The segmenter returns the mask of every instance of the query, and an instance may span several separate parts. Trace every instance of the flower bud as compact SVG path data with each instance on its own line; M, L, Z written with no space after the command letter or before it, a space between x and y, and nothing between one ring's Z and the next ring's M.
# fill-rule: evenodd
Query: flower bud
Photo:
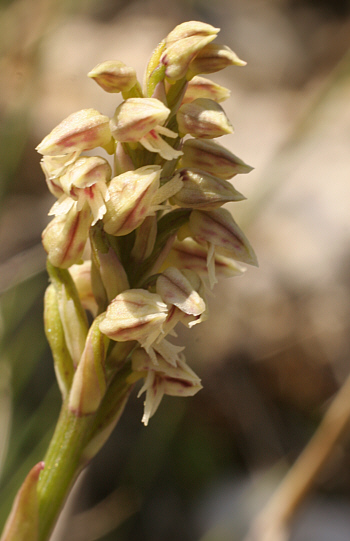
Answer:
M233 133L233 128L220 105L212 100L204 98L198 98L193 101L181 106L177 114L177 120L180 135L190 134L194 137L210 139L227 134Z
M191 62L199 51L213 40L217 36L214 34L205 36L201 35L193 35L179 40L167 45L161 57L160 61L165 67L165 76L169 82L173 83L185 77L189 66Z
M193 101L198 98L204 98L211 99L218 103L226 100L230 95L230 90L210 80L203 77L196 76L188 83L184 97L181 103L189 103Z
M90 238L92 246L92 257L97 271L103 287L105 291L106 300L109 302L120 293L129 288L128 278L125 270L116 253L112 248L108 238L104 231L97 227L92 230Z
M233 257L235 260L257 266L257 258L248 240L236 223L229 212L225 209L220 208L210 211L204 212L197 210L192 211L189 222L189 226L193 236L199 243L208 243L214 246L216 251L226 256Z
M227 46L215 43L210 43L203 48L202 48L190 64L187 78L189 79L198 74L207 74L216 72L222 70L231 65L241 66L245 66L246 62L243 61Z
M39 533L39 503L37 487L40 474L44 467L44 462L39 462L30 470L18 492L15 499L9 516L6 523L1 539L1 541L37 541Z
M76 367L80 360L85 344L88 328L87 316L81 304L79 296L71 275L67 270L53 267L49 262L47 266L51 281L56 290L57 298L57 306L64 333L64 337L66 345L74 365Z
M92 290L91 275L91 260L86 260L81 264L77 264L73 265L68 269L71 275L75 284L81 302L84 309L90 312L94 317L97 313L97 304Z
M165 49L160 58L160 64L165 66L165 73L167 78L171 83L185 77L189 65L191 61L199 51L213 40L220 30L208 24L196 21L188 21L177 26L171 31L165 39Z
M106 389L106 381L104 367L108 341L107 337L99 330L99 324L104 317L101 313L93 322L86 339L85 346L75 373L69 397L69 409L78 416L92 414L98 409Z
M70 115L51 131L35 149L41 154L51 156L56 155L60 155L90 150L100 146L106 145L110 142L111 136L109 125L109 118L93 109L84 109Z
M131 255L135 263L139 263L149 257L153 250L157 234L157 221L156 216L147 216L143 222L136 230L135 240L134 245L131 252Z
M116 93L130 90L137 82L136 72L135 72L134 68L127 66L121 61L106 61L99 64L88 73L88 76L95 80L99 86L101 86L104 91L111 93Z
M152 214L151 206L153 197L159 187L159 181L161 169L158 165L148 165L140 168L134 171L130 171L113 178L109 185L109 201L106 201L107 211L103 219L104 223L104 228L107 233L120 236L125 235L137 228L142 223L146 216Z
M135 376L139 375L145 378L144 384L138 395L139 396L144 392L146 392L145 406L142 421L146 426L150 418L156 411L165 393L171 396L192 396L198 392L202 387L200 380L196 374L191 370L184 360L179 360L176 366L170 365L161 355L157 354L157 363L155 364L147 353L143 349L137 348L132 355L132 367L135 373Z
M108 306L105 318L100 324L100 331L111 339L117 341L125 341L138 340L144 348L149 348L162 332L162 326L166 318L167 312L167 307L158 294L151 293L142 289L130 289L118 295Z
M183 183L183 187L170 199L170 203L185 208L197 208L203 210L209 210L220 206L228 202L235 201L240 201L245 199L243 195L238 192L229 182L209 174L202 170L186 168L177 171Z
M197 316L204 312L206 308L205 302L200 296L189 281L180 270L174 267L168 267L158 278L156 284L156 290L166 304L172 304L186 314Z
M206 23L199 21L187 21L178 25L169 33L165 39L166 47L173 43L193 36L199 37L201 36L205 37L212 36L216 37L220 29L214 27Z
M47 252L49 261L56 267L67 268L81 260L85 245L88 238L89 230L92 220L89 207L86 203L81 211L77 211L73 206L68 213L56 216L48 225L42 233L42 241L45 251Z
M46 290L44 301L44 319L45 333L50 346L54 362L54 366L57 382L64 400L71 386L74 373L74 366L73 361L67 347L64 331L61 320L58 303L58 295L55 287L51 283Z
M183 146L183 155L180 161L179 167L200 169L206 171L212 175L227 180L238 174L242 174L249 173L253 168L249 166L228 150L217 143L213 141L197 139L187 139Z

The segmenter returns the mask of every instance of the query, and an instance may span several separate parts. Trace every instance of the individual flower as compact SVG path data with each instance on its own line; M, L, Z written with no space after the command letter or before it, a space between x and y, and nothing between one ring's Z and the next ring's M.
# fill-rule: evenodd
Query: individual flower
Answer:
M151 216L158 210L164 208L158 205L175 194L181 188L182 183L178 176L176 176L160 188L160 181L161 167L157 165L150 165L139 168L134 171L129 171L113 178L110 183L108 189L109 196L106 205L107 210L103 220L104 222L104 228L107 233L118 236L126 235L140 226L147 216Z
M212 41L216 37L216 33L213 32L208 35L198 34L192 35L178 40L166 45L166 47L161 57L160 61L165 67L165 76L169 82L174 82L186 76L188 68L191 62L202 48Z
M182 136L188 134L201 139L212 139L227 134L233 133L233 128L221 106L213 100L205 98L198 98L191 102L183 104L176 115L178 124L179 132Z
M204 98L211 99L219 103L229 98L230 94L230 90L206 78L198 76L195 76L188 82L182 103L188 103L193 101L198 98Z
M106 312L104 320L100 324L100 330L109 338L118 342L137 340L145 349L149 348L152 344L162 333L162 328L167 316L168 308L159 295L143 289L130 289L118 295L109 305Z
M108 162L104 158L82 156L66 168L65 172L62 176L55 180L55 187L62 190L62 194L49 211L49 215L53 215L57 216L68 213L73 207L76 211L80 211L86 202L90 208L93 217L92 226L106 214L106 202L109 198L107 183L111 177L111 168Z
M190 37L203 37L214 36L215 38L220 29L214 27L209 24L198 21L186 21L176 26L167 36L164 41L167 47L174 43Z
M36 148L39 153L46 156L57 156L90 150L100 146L105 146L110 142L111 136L108 117L91 108L81 110L70 115L51 131Z
M97 84L107 92L112 93L116 93L130 90L137 82L136 72L135 72L134 68L127 66L121 61L106 61L101 63L100 63L91 70L88 74L89 77L95 80Z
M224 45L216 43L209 43L203 48L202 48L190 64L187 76L189 80L194 76L198 74L207 74L216 72L226 68L227 67L232 65L241 66L245 66L246 62L241 60L230 48Z
M161 157L167 160L177 159L183 153L175 149L162 139L161 135L171 138L175 138L179 135L163 126L171 111L159 100L154 98L129 98L122 103L116 110L110 124L112 134L115 139L120 142L134 143L138 142L151 152L159 153Z
M221 254L241 262L257 266L257 259L253 249L245 235L235 222L230 212L222 208L209 211L202 211L196 210L192 211L189 222L188 229L189 234L198 242L208 247L207 261L211 286L217 281L215 277L215 253ZM188 235L184 227L184 236Z
M42 233L42 241L44 248L48 255L48 259L54 266L62 268L68 268L72 265L81 261L85 247L89 234L90 227L92 222L91 212L87 203L85 203L82 209L79 211L72 207L66 214L61 214L52 219Z
M227 180L238 174L245 174L250 172L253 168L245 163L231 152L219 144L211 140L199 139L187 139L182 146L183 154L179 163L179 167L186 168L193 168L202 170L207 172L214 176Z
M218 207L228 202L240 201L246 198L234 188L231 183L199 169L185 168L177 171L183 184L182 188L169 200L171 204L186 208L195 208L203 210L210 210Z
M175 267L169 267L158 276L156 284L156 291L169 306L169 312L163 328L164 334L170 334L179 321L180 322L190 327L206 319L207 304L204 297L205 293L199 276L192 270L185 270L181 271Z
M205 308L206 308L204 300L199 295L190 282L181 271L174 267L170 267L157 277L156 288L157 292L167 304L171 304L179 308L183 312L187 314L197 316L204 312Z
M146 396L144 404L144 413L142 421L146 426L150 418L156 411L162 399L165 394L172 396L192 396L198 392L202 387L200 380L197 375L193 372L183 359L178 360L176 367L171 365L158 353L156 365L144 349L138 348L132 353L132 366L134 373L134 379L144 377L144 384L139 392L138 397L144 392L146 392Z
M162 271L172 266L182 270L189 270L194 271L204 279L208 278L209 271L208 266L208 248L198 243L191 238L186 238L181 241L175 240L170 251L167 256L160 270ZM237 262L231 258L215 253L213 277L211 279L211 283L215 283L215 276L220 277L227 277L238 276L245 272L245 268Z

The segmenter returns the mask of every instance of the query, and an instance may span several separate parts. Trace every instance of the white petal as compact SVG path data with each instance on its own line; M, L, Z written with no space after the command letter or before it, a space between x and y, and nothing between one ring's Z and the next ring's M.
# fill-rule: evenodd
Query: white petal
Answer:
M168 160L172 160L176 159L184 153L174 149L167 143L157 134L156 130L153 130L140 139L140 143L149 151L159 153L164 159Z
M53 215L57 216L67 214L76 202L70 197L64 194L57 200L51 208L48 214L49 216Z

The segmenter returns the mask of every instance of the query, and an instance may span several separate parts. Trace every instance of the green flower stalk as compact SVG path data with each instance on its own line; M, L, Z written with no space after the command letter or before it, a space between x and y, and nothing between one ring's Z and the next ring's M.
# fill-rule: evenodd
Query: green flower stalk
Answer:
M228 47L212 43L220 30L207 24L191 21L178 25L156 48L147 66L143 86L137 80L135 70L119 61L104 61L87 74L106 92L122 94L112 118L91 109L80 110L61 122L37 147L48 189L57 199L49 212L53 217L42 235L50 281L45 297L44 323L62 396L62 409L53 438L43 462L32 469L19 492L1 541L45 541L49 538L70 489L79 474L108 438L119 418L135 383L144 380L138 395L145 393L143 422L146 426L166 394L181 397L192 396L201 389L200 379L187 364L182 348L168 339L180 323L190 328L208 318L207 293L220 277L240 275L245 270L241 263L257 265L257 259L249 241L223 205L245 199L229 182L235 175L248 173L252 168L213 139L234 131L220 103L229 97L229 90L199 75L215 72L232 65L245 65Z

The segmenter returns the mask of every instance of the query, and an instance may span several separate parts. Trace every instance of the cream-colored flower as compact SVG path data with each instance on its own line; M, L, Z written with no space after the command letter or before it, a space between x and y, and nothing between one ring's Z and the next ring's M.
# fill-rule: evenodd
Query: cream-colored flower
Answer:
M57 156L90 150L100 146L105 146L110 142L111 136L109 125L109 118L93 109L84 109L70 115L50 132L35 149L42 155Z
M157 363L155 364L145 350L139 348L134 351L132 358L132 367L136 377L144 377L144 384L139 392L138 397L144 392L146 392L146 396L144 404L144 413L142 421L146 426L150 418L156 411L162 399L165 394L172 396L192 396L200 390L202 386L198 377L185 362L184 358L178 360L176 366L171 365L159 354L157 354Z
M62 194L49 211L49 215L53 215L58 216L69 212L74 207L76 211L80 211L86 202L90 208L93 217L92 226L106 214L106 202L109 198L107 183L111 176L111 168L107 161L99 157L92 157L82 156L66 169L63 175L55 180L55 187L62 189Z
M149 152L159 153L161 157L167 160L177 159L183 153L175 149L162 139L161 135L171 138L177 138L178 134L163 126L169 115L170 111L161 101L154 98L129 98L122 103L116 110L114 115L110 123L112 135L117 141L132 143L140 142Z

